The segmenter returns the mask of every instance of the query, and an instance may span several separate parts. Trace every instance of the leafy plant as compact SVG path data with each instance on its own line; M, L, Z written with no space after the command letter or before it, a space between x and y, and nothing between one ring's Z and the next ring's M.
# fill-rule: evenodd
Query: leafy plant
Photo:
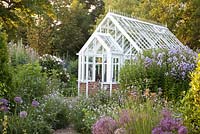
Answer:
M22 65L24 64L33 63L37 61L38 61L39 57L37 53L31 48L27 46L24 46L22 42L22 40L20 40L16 43L11 42L9 45L9 50L10 58L11 62L10 60L12 66Z
M133 134L146 134L151 133L151 132L153 128L159 121L160 117L160 113L162 106L159 106L159 104L152 101L148 99L142 103L132 99L127 102L128 104L129 102L128 107L120 112L119 121L120 126L121 128L125 128L126 132L126 133ZM135 101L137 102L132 102Z
M53 70L55 70L58 77L59 79L60 77L61 81L66 82L68 82L70 78L70 76L65 67L65 65L64 61L59 58L58 57L47 54L46 54L41 57L40 58L39 62L42 67L42 71L47 73L49 77L50 75L51 77Z
M7 44L7 37L5 33L1 31L1 25L0 27L0 98L1 96L6 97L8 97L8 93L11 89L12 88L11 85L12 78L9 68L8 60L9 61L8 57L9 57L8 53Z
M69 117L70 119L69 112L69 108L67 104L68 104L65 100L64 96L58 92L56 91L54 91L48 95L44 96L44 97L41 101L42 104L40 108L39 106L39 113L48 124L50 124L53 129L57 129L64 128L68 125L69 125Z
M80 132L85 133L91 133L91 127L100 117L105 116L109 116L113 117L117 114L118 110L121 105L120 101L119 100L119 94L115 93L114 93L112 97L109 96L108 92L104 91L100 91L102 92L98 92L96 95L89 97L91 98L86 98L84 97L79 99L74 107L73 106L72 113L72 120L74 124L76 129Z
M122 68L120 72L120 82L121 88L127 90L127 89L134 90L134 89L138 90L143 91L148 88L152 91L157 92L161 87L164 97L166 97L169 99L176 99L176 100L182 97L182 92L187 91L189 87L190 78L189 75L190 72L193 71L196 65L196 60L197 54L190 49L186 47L185 49L175 48L177 49L163 50L150 50L144 51L144 53L143 54L139 54L134 60L128 63L123 67Z
M15 96L22 96L20 97L24 98L25 102L29 103L32 99L39 98L46 94L47 94L50 92L48 88L47 87L48 81L46 74L41 72L42 70L41 65L40 67L38 63L31 63L33 64L18 65L14 71L13 72L13 84L15 88L14 92L13 90Z
M1 129L0 128L0 132L7 133L13 133L17 134L28 133L44 133L48 134L52 133L52 131L50 126L51 125L46 122L45 122L41 116L37 111L39 110L40 103L38 101L34 100L33 99L32 104L27 104L22 98L18 96L13 99L14 101L11 100L9 101L3 98L2 97L0 101L1 103L1 110L3 106L4 108L5 109L0 111L0 115L3 114L4 118L5 119L0 122L3 122L3 125Z
M191 74L191 80L190 85L191 87L186 95L183 99L182 101L183 105L182 110L184 117L185 122L189 129L189 133L196 134L198 134L200 131L200 56L199 54L197 68Z

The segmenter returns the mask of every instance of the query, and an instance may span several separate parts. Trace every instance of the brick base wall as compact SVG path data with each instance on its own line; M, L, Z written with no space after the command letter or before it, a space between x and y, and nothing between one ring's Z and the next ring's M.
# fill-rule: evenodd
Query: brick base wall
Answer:
M93 95L97 93L99 89L100 90L101 90L105 89L103 90L105 90L109 91L110 89L110 84L103 84L103 89L100 89L102 88L101 87L101 83L97 82L88 82L88 93L89 95ZM86 94L86 83L80 83L80 94ZM117 90L119 88L119 84L112 84L112 88L113 90Z

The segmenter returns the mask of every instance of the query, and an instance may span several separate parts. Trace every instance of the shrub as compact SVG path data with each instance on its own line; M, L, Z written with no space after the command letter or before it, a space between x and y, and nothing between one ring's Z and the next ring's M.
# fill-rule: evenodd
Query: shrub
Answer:
M189 129L189 132L193 134L198 134L200 131L200 56L199 54L197 68L191 74L191 80L190 84L191 88L190 89L186 95L183 99L183 104L182 111L184 116L185 122Z
M114 117L117 113L118 110L121 105L121 102L119 101L119 97L117 93L114 93L111 98L108 93L109 92L104 91L100 91L102 92L98 92L96 95L89 97L91 98L86 98L84 97L79 99L74 107L73 106L72 113L72 120L77 130L78 131L82 133L91 133L91 127L100 117L107 116Z
M20 40L16 43L10 42L9 46L9 50L11 65L14 66L26 64L30 63L34 63L34 62L38 61L39 57L37 53L31 48L27 46L24 46L22 42L22 40Z
M21 134L22 133L34 133L49 134L53 132L52 130L55 129L65 128L69 123L69 109L66 102L64 97L59 93L58 92L54 92L37 101L35 98L31 103L26 103L24 99L19 96L18 96L14 98L14 102L6 100L7 99L0 99L0 117L3 118L5 114L8 118L7 122L8 126L5 130L9 133ZM5 127L0 125L0 132L4 129L4 128ZM0 122L4 122L4 120L1 120ZM12 106L12 110L11 108L10 106Z
M7 109L3 111L0 111L0 114L3 114L4 117L4 120L0 121L4 123L3 127L0 127L0 132L5 131L3 132L15 134L30 133L43 133L48 134L52 133L51 126L46 122L45 122L41 116L42 115L37 114L38 109L40 104L39 103L38 101L34 100L32 101L32 105L28 104L24 102L23 98L22 98L18 96L13 99L14 101L9 101L5 99L1 99L2 104L1 105L1 109L3 105L8 108ZM14 108L10 109L10 107L11 106ZM5 119L5 116L6 117L8 118Z
M25 99L24 100L25 102L29 103L33 100L32 99L43 97L42 96L49 93L50 92L48 88L47 87L48 81L46 74L41 72L42 69L37 62L32 64L18 65L13 72L13 84L15 88L13 91L15 96L20 96Z
M47 54L46 54L41 57L40 58L39 62L42 67L43 72L45 72L49 75L47 76L51 76L52 75L52 71L55 70L58 77L59 79L60 77L61 81L66 82L68 82L70 78L69 73L68 74L66 67L65 69L65 65L64 61L59 58L58 57Z
M122 68L120 72L120 82L121 88L126 89L136 89L142 91L143 91L148 88L152 91L157 92L159 88L161 88L164 96L170 99L178 99L182 97L182 92L187 91L189 87L189 83L190 79L189 74L195 68L196 64L196 53L192 51L192 50L188 48L183 49L175 48L177 49L163 50L156 50L158 51L153 50L149 50L144 52L143 55L138 55L134 60L129 63L128 63L123 67Z
M9 69L8 60L9 62L8 56L7 41L7 37L5 33L1 31L1 26L0 29L0 98L1 96L6 97L8 97L8 91L9 93L12 87L11 86L11 78L12 78L10 73L9 72L10 70Z
M39 113L47 123L50 124L53 129L57 129L64 128L68 125L69 125L69 120L70 118L69 113L69 109L68 104L65 99L63 95L56 91L54 91L48 95L45 95L43 99L41 101L42 104L44 104L39 107L38 115Z

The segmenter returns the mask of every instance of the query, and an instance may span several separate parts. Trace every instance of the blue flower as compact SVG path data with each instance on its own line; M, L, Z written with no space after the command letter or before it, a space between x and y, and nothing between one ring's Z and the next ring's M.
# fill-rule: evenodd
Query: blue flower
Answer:
M39 102L35 100L32 101L32 106L34 107L38 107L39 106Z
M26 118L27 116L27 112L25 111L21 111L19 114L20 117L22 118Z
M159 60L163 58L164 54L165 53L158 53L157 58Z
M8 100L4 98L0 99L0 105L8 105Z
M23 101L21 97L15 97L14 100L15 102L21 104Z
M151 65L153 61L151 58L147 57L146 57L144 61L145 67L147 67Z
M169 53L170 56L178 53L178 50L173 48L171 49L170 49L168 53Z

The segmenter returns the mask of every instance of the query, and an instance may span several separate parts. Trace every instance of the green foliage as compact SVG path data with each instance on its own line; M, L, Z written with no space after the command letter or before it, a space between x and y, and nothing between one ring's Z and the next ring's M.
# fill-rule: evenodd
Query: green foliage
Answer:
M0 97L2 96L6 97L9 90L10 90L11 86L11 76L8 63L8 56L7 41L7 37L5 33L1 31L1 27L0 30Z
M20 98L20 102L19 100L18 102L15 96L15 102L10 101L8 105L3 105L7 107L11 106L7 112L5 110L4 113L1 109L0 115L2 118L5 114L8 118L7 122L8 126L6 129L7 133L18 134L26 133L30 134L32 133L49 134L53 133L53 129L57 129L64 128L69 124L69 111L68 104L65 98L58 92L55 91L51 93L47 95L46 95L37 101L36 100L32 101L32 104L26 102L25 98ZM2 126L1 123L4 121L0 119L0 132L2 132L2 129L6 126ZM1 107L2 109L2 99L1 101ZM34 101L38 103L33 103ZM14 108L10 109L12 106Z
M64 128L68 125L69 125L69 120L70 118L69 113L69 108L67 104L68 104L63 95L56 91L53 91L51 94L47 95L46 94L42 100L41 99L41 104L44 104L39 107L39 113L48 124L50 124L53 129L57 129Z
M4 112L3 115L8 117L6 123L7 121L7 127L6 129L7 133L17 134L28 133L44 133L48 134L52 133L51 125L44 121L42 116L40 115L42 114L38 114L39 109L38 109L39 107L35 105L34 107L32 102L32 104L24 102L23 97L22 100L20 103L14 102L9 102L9 105L13 107L13 109L9 111L10 112ZM2 130L0 127L0 132L2 132Z
M127 109L122 109L121 113L120 111L119 120L120 126L121 128L125 128L127 134L150 134L152 130L158 123L160 119L160 112L162 108L162 107L159 103L155 102L153 102L153 100L148 99L145 101L141 102L141 100L130 99L129 98L127 102L128 106L124 108L126 108Z
M29 101L35 98L41 97L44 95L49 93L50 92L49 89L46 88L48 83L47 82L47 76L45 73L41 73L42 70L41 65L40 67L38 63L33 63L31 64L19 65L14 69L13 74L13 84L15 88L13 91L14 95L16 96L20 96L26 100L24 101L31 102Z
M91 133L91 128L92 124L94 124L99 117L108 115L114 117L116 114L120 106L119 95L121 94L115 93L111 98L108 93L109 92L103 91L102 91L93 96L91 96L91 97L87 99L84 97L85 98L80 98L75 105L72 110L72 122L74 123L76 130L82 133Z
M24 47L22 43L22 39L21 41L18 41L15 45L12 41L9 45L9 51L11 63L9 63L13 66L21 65L29 63L33 63L37 61L38 61L39 58L38 57L37 53L31 48L27 46L28 47Z
M34 1L18 0L9 1L5 0L1 0L0 3L0 21L4 30L6 30L7 33L9 37L9 40L18 38L23 37L25 38L27 29L27 27L29 27L36 24L33 15L37 16L46 16L50 17L54 16L52 14L51 8L50 1L44 0L45 1L37 0ZM25 37L24 35L25 33Z
M53 74L53 70L54 71L59 79L63 82L67 83L69 81L70 77L70 76L65 67L64 68L65 64L64 61L59 58L58 57L46 54L41 57L40 58L39 62L42 67L43 72L45 72L49 75L47 76L51 76Z
M188 49L180 49L180 51L177 47L177 49L172 49L163 51L157 50L158 51L152 50L154 51L150 50L144 52L143 55L139 55L134 61L130 61L130 63L128 63L123 67L122 68L120 72L120 85L122 89L127 90L136 90L143 91L148 88L152 91L158 93L161 89L165 98L166 97L171 100L174 99L176 100L181 98L184 92L188 90L190 81L189 74L195 67L196 61L196 55L192 50Z
M190 84L191 88L190 89L186 95L183 99L183 104L182 111L184 116L185 122L188 127L191 134L198 134L200 131L200 55L199 55L197 67L194 72L191 73L191 80Z

